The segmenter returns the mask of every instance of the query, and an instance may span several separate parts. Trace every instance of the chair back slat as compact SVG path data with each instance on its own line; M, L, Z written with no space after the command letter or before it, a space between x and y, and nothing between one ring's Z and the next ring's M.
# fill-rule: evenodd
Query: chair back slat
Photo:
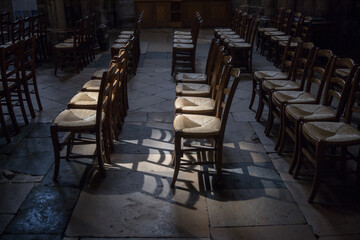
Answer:
M0 48L2 61L1 62L1 79L3 87L4 93L9 92L9 83L8 85L9 80L18 82L19 80L20 82L19 67L19 46L19 42L16 43L11 45L9 45L3 48Z
M293 37L295 38L290 38L288 41L284 51L284 54L281 66L281 71L284 72L288 71L288 78L291 79L297 58L298 54L297 53L300 46L301 39L299 38ZM297 47L295 49L291 46L293 42L297 44Z

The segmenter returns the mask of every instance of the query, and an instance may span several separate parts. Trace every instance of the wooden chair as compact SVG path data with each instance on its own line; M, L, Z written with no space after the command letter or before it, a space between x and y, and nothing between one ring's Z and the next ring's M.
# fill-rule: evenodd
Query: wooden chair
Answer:
M236 28L235 31L227 32L220 32L218 33L218 37L224 44L229 43L230 40L234 41L235 39L239 40L243 40L239 42L245 42L246 37L247 38L246 34L247 34L250 27L250 25L252 22L253 17L252 15L248 15L246 12L244 12L239 20L239 23Z
M8 12L1 12L0 15L0 34L1 44L4 44L10 41L10 13Z
M20 60L21 78L21 82L24 88L24 91L30 112L32 117L35 118L35 113L32 102L30 94L34 94L36 98L37 104L40 111L42 111L42 106L38 89L36 75L36 40L35 35L21 42L20 47ZM29 86L33 87L32 91L30 91Z
M212 89L210 97L191 97L185 96L181 97L177 97L174 104L175 110L175 114L180 113L188 114L209 115L214 115L217 108L217 104L219 104L221 100L219 99L223 96L221 89L219 92L219 89L227 88L229 79L226 73L226 67L231 64L232 58L229 56L223 56L222 63L223 61L222 68L219 72L219 80L215 82L215 86Z
M308 200L309 202L313 202L319 188L321 177L323 175L324 167L330 160L336 160L341 161L343 170L346 169L346 160L355 160L357 164L356 174L358 182L360 175L359 156L354 155L348 151L348 147L353 146L359 146L360 142L360 131L351 124L353 115L355 113L360 113L360 109L357 103L360 99L359 84L360 75L358 69L352 84L349 102L348 101L344 122L309 122L305 123L301 126L300 135L299 152L298 163L296 167L296 177L300 169L305 156L315 167L315 172L311 191ZM340 154L336 154L339 148L341 149ZM325 151L330 149L331 154L329 154Z
M196 48L198 36L200 28L200 26L202 23L202 19L198 18L198 20L196 24L194 34L191 35L192 44L187 44L175 43L173 44L172 63L172 68L171 75L174 76L176 66L181 66L192 69L191 70L191 72L195 72L195 62Z
M267 80L274 80L272 79L281 80L288 80L292 78L292 76L296 60L296 50L290 48L291 42L298 42L301 40L298 38L294 38L288 40L288 45L285 51L280 71L255 71L253 74L252 83L252 94L249 106L249 109L251 109L253 105L256 95L259 95L259 103L256 115L256 121L260 121L264 105L264 99L265 94L262 89L260 85L262 81Z
M177 84L178 83L193 83L206 84L210 84L211 80L211 74L213 70L216 59L216 58L218 51L219 42L218 39L214 38L211 42L209 50L206 64L205 73L178 73L175 78Z
M91 157L96 157L98 162L100 174L105 177L104 161L110 163L109 142L110 137L108 136L109 132L108 128L110 127L108 118L108 114L110 110L111 100L111 86L110 82L115 78L116 66L113 66L108 73L104 73L98 96L96 110L84 109L67 109L58 114L53 121L50 127L51 135L54 149L55 161L54 181L58 177L60 165L60 159L78 158ZM72 147L75 145L92 144L96 143L95 155L72 155ZM95 141L80 137L76 139L75 135L85 133L95 133L96 138ZM66 156L61 156L59 152L66 146L67 146ZM65 132L65 135L60 143L58 133L60 132Z
M292 104L319 104L324 86L329 76L332 71L334 56L331 50L320 50L316 49L314 53L314 57L311 65L309 74L307 78L305 90L301 91L275 91L272 96L269 100L269 112L268 119L265 131L267 134L271 131L273 123L275 117L280 120L283 119L283 114L285 114L285 109L287 105ZM280 143L280 138L279 136L275 146L275 150L281 152ZM317 88L317 90L314 97L311 91L314 84ZM283 122L280 122L280 128L278 133L281 134L283 130Z
M241 43L235 43L237 42L231 43L231 41L228 45L230 55L234 57L234 59L238 58L239 63L235 63L236 66L242 67L244 66L251 72L253 71L252 66L253 47L254 45L257 28L259 23L259 19L255 19L252 24L250 24L251 33L249 37L249 42ZM233 61L236 62L236 60Z
M224 50L225 49L221 46L218 47L218 52L214 66L213 73L212 71L210 85L206 84L186 83L180 83L176 85L176 90L175 88L176 96L182 96L203 97L209 97L211 96L213 91L219 80L219 77L225 63L223 60Z
M239 21L241 21L242 10L238 9L234 9L232 18L231 19L231 24L229 28L215 28L214 31L214 37L216 38L220 35L222 35L219 33L231 32L236 31L237 27L238 27Z
M16 43L22 39L23 39L24 25L24 20L22 19L17 19L19 20L12 21L10 27L10 36L11 42L10 42L7 44Z
M280 150L285 143L285 139L289 136L295 144L293 157L289 172L291 173L296 165L296 161L298 156L299 144L299 125L311 121L339 121L342 114L345 108L345 105L349 95L351 86L351 82L353 79L355 71L357 67L352 59L346 58L335 58L331 74L327 81L323 98L322 104L291 104L286 106L282 121L283 123L283 130L280 136ZM349 69L350 73L346 78L342 78L336 75L336 69Z
M56 76L57 68L60 61L61 66L62 70L65 63L66 62L70 62L74 64L77 72L77 73L81 72L78 70L82 69L83 56L82 55L82 27L81 27L83 24L82 20L80 20L75 22L74 32L74 36L70 42L63 42L58 44L54 46L53 51L55 65L55 69L54 72Z
M32 29L34 25L33 26L33 21L34 21L33 17L25 17L27 18L23 19L23 29L21 35L21 39L24 40L28 39L28 38L32 37L33 31L33 29Z
M222 100L218 105L215 116L200 115L192 114L180 114L174 117L174 129L175 137L173 157L173 163L175 168L171 185L174 188L180 168L180 165L188 164L190 163L181 163L183 154L186 152L201 152L208 151L215 152L214 161L209 160L209 161L197 163L200 164L215 164L218 176L221 177L222 161L222 154L223 142L226 124L232 101L234 95L239 82L240 70L238 69L231 71L231 65L227 65L225 69L225 74L229 79L231 74L235 78L232 83L231 88L227 88L219 89L222 93L224 97L219 98ZM211 144L202 146L182 146L182 140L189 140L210 140Z
M1 80L2 84L0 88L1 98L1 105L7 105L7 112L11 119L14 128L16 133L20 132L19 128L14 111L14 106L19 106L24 120L25 124L29 123L24 105L24 101L22 95L22 87L20 75L19 56L20 42L0 48L1 56ZM1 121L3 130L8 142L10 142L10 139L3 115L3 112Z
M268 106L270 97L272 99L272 93L276 91L301 91L304 89L305 83L309 68L313 58L314 50L315 52L314 44L310 42L299 42L296 47L295 52L294 60L292 61L293 65L291 67L293 68L290 79L282 80L272 79L274 80L264 80L259 82L259 88L261 89L259 99L262 102L258 105ZM262 112L257 112L257 117L261 117ZM258 111L262 111L262 107L258 108ZM290 44L286 47L290 48ZM270 132L266 132L267 136Z

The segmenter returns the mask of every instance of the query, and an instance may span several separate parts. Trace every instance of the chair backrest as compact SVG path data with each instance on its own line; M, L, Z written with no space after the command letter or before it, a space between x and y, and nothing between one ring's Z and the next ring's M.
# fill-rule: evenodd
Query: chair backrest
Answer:
M19 19L11 22L10 34L12 43L15 43L21 40L22 38L23 31L24 27L24 21L23 19Z
M241 38L246 39L247 37L248 31L251 27L251 25L253 17L252 15L246 15L246 16L243 21L242 24L240 32L240 34L239 34Z
M82 44L83 38L83 21L82 19L75 21L74 30L74 35L73 41L74 49Z
M206 74L208 78L208 82L209 82L209 78L214 65L216 59L218 46L219 44L219 40L215 38L213 38L211 42L209 50L206 64L205 73Z
M357 66L352 59L348 58L338 58L334 57L333 65L332 70L328 79L326 83L324 95L323 100L323 105L328 106L333 105L331 106L335 107L332 103L335 98L336 100L337 108L336 115L336 120L339 121L345 107L346 102L348 98L351 86L351 83L353 79ZM343 78L336 74L336 69L346 69L350 71L347 77Z
M234 8L233 14L231 20L231 26L230 24L231 29L235 31L238 19L240 14L240 10L236 8L235 10Z
M217 117L221 118L222 110L223 110L221 104L225 97L223 91L228 85L230 78L230 74L232 67L232 56L228 55L229 56L223 56L222 64L223 63L221 74L220 72L219 76L219 80L214 89L213 96L214 94L213 99L215 99L215 108L217 115L218 113Z
M279 31L281 27L282 22L281 24L282 19L285 9L284 7L279 7L276 11L274 21L274 27L278 29Z
M291 79L297 58L297 53L300 46L301 40L300 38L295 37L293 38L289 38L285 48L281 66L281 71L284 72L288 71L288 79ZM294 43L298 44L297 45L295 48L291 46Z
M219 46L218 48L218 52L212 73L211 74L210 89L211 87L211 97L213 98L215 97L216 87L219 81L222 70L223 72L223 67L225 62L223 60L224 51L225 51L223 46Z
M235 79L232 81L231 88L227 87L222 90L223 95L222 99L223 99L219 105L221 107L222 111L221 121L220 138L223 139L226 127L226 125L231 106L233 98L235 94L238 84L240 80L240 69L236 69L232 68L230 72L229 77L233 77Z
M350 124L352 120L353 114L356 113L360 114L360 105L358 104L360 101L360 67L357 67L354 79L353 79L351 88L350 97L347 105L344 122Z
M332 71L333 63L334 59L334 55L331 50L323 50L315 49L313 59L309 70L309 74L306 81L306 87L305 91L310 92L313 85L314 84L317 86L316 101L318 104L320 101L321 95L325 84Z
M45 14L39 14L38 17L39 17L39 21L38 26L39 24L39 31L38 36L42 36L43 37L47 35L47 15Z
M35 36L32 36L32 37L20 42L20 49L21 53L20 60L20 66L22 79L25 81L30 77L34 78L36 73L36 41Z
M243 12L240 18L239 19L237 29L235 32L242 37L243 37L243 34L245 30L247 18L248 16L247 12Z
M298 47L297 52L294 68L291 78L292 81L300 80L300 89L303 90L309 67L310 67L315 49L314 44L311 42L301 42Z
M194 45L194 51L196 50L197 42L200 29L200 27L203 21L201 18L198 18L198 22L197 22L195 31L193 35L192 36L192 41Z
M284 11L280 30L287 34L289 33L289 30L292 22L293 16L293 11L290 9L286 9L288 10Z
M14 77L16 82L20 79L19 56L19 42L17 42L17 43L9 45L5 46L7 47L0 48L1 56L1 80L3 85L3 89L4 93L9 93L8 80L11 78L13 82Z
M309 32L311 27L312 22L312 18L309 16L304 16L301 22L300 23L299 35L303 41L307 41Z
M23 30L21 36L22 39L24 40L32 36L33 30L32 31L33 23L33 17L27 17L24 19L23 26Z
M2 44L9 40L10 28L10 13L8 12L1 12L0 15L0 32Z
M288 27L287 33L292 36L299 36L301 28L301 23L302 23L305 16L302 13L298 12L297 12L292 15L292 17L291 22Z
M258 18L254 18L253 17L252 22L249 34L248 42L251 46L252 47L253 47L255 40L256 35L259 23L260 23L260 19Z

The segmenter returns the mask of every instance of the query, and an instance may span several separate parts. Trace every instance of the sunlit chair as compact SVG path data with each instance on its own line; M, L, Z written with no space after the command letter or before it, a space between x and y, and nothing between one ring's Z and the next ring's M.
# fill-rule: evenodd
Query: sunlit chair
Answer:
M352 81L356 68L356 66L353 60L348 58L338 58L334 60L334 66L326 84L322 104L291 104L287 106L281 120L283 124L282 132L280 136L280 145L279 150L284 145L288 135L295 144L293 158L289 171L291 174L296 164L298 148L299 127L301 123L312 121L339 121L342 114L345 108L345 105L349 95ZM347 69L351 72L346 78L342 78L336 75L336 69Z
M105 177L104 161L110 163L109 142L109 130L108 111L110 110L111 98L111 86L110 82L115 76L116 67L113 66L108 73L104 73L98 96L96 109L67 109L58 114L53 121L50 127L51 135L54 149L55 161L54 181L58 177L60 165L60 159L80 158L91 157L96 157L98 162L100 174ZM95 155L76 155L72 154L72 148L76 145L82 145L85 144L96 144ZM94 142L88 138L81 138L81 135L87 133L94 133L96 138ZM61 156L60 153L65 146L67 146L66 156ZM59 132L64 132L65 135L60 143L59 139Z
M231 88L218 89L225 95L217 106L216 112L215 116L200 115L192 114L182 114L176 115L173 122L175 139L174 143L173 162L175 168L171 185L171 187L174 187L176 182L181 165L188 164L188 162L182 163L182 157L185 152L193 152L208 151L215 152L213 159L208 159L207 164L216 164L216 170L219 177L221 177L222 161L222 154L223 142L226 124L232 101L234 95L239 81L240 71L239 69L231 71L229 67L226 71L229 79L230 77L230 71L235 78L232 82ZM182 142L186 140L210 140L211 145L198 146L200 145L190 146L185 146ZM204 165L204 162L199 163Z
M358 152L354 153L349 151L348 147L353 146L357 146L357 151L360 144L360 131L350 123L352 123L353 114L360 113L360 109L358 104L360 95L359 88L359 83L360 73L359 75L359 68L352 84L352 88L349 101L347 107L344 122L308 122L303 124L300 131L299 156L296 172L298 172L301 167L304 157L306 157L315 167L314 177L311 191L308 200L309 202L313 202L319 188L321 176L325 170L325 165L329 163L332 160L336 160L341 161L343 172L346 168L346 160L355 160L357 167L356 171L357 181L359 181L360 173L360 169Z

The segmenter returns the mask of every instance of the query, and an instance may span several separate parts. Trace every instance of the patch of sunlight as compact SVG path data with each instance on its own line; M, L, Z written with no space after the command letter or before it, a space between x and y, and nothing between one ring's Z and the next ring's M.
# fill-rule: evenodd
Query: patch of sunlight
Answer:
M250 152L250 155L254 163L255 162L269 162L269 160L265 155L260 153Z
M134 144L138 144L139 142L139 140L122 140L122 142Z
M264 152L264 150L261 144L257 143L243 142L239 142L239 146L241 150L249 151L260 152Z
M225 143L224 142L223 147L235 149L235 144L233 143Z
M144 175L144 180L142 188L143 191L146 192L154 194L156 190L157 186L157 184L156 180L154 176Z

